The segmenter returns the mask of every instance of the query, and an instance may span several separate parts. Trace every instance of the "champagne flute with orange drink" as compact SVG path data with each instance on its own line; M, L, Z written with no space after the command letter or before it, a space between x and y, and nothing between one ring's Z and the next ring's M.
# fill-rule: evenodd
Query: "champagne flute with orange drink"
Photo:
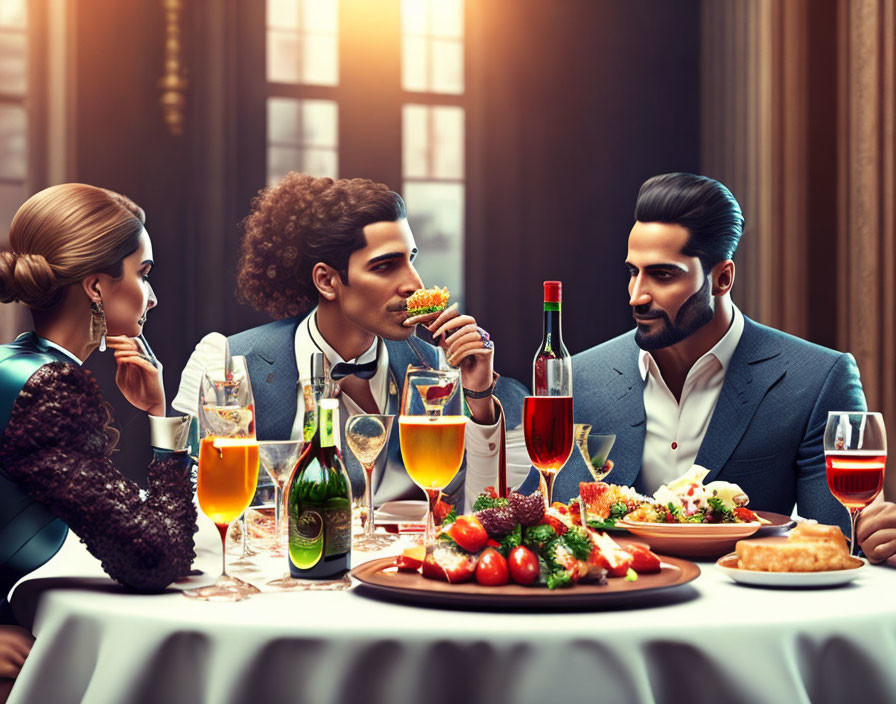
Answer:
M440 494L454 479L463 461L466 421L460 392L460 373L456 370L409 369L405 379L399 422L400 443L404 464L411 479L426 493L429 505L426 538L427 545L435 538L434 509Z
M254 401L245 360L242 356L226 360L224 371L206 371L200 384L199 413L200 442L197 487L197 496L200 508L215 523L222 540L222 573L214 585L185 591L184 596L210 601L238 601L260 590L250 584L227 574L225 543L228 526L242 514L249 505L256 490L259 464L259 453L255 433Z
M882 415L875 412L830 411L824 436L827 481L831 493L850 513L850 528L851 554L855 555L857 551L855 532L857 519L862 509L872 502L882 490L887 453L886 433Z

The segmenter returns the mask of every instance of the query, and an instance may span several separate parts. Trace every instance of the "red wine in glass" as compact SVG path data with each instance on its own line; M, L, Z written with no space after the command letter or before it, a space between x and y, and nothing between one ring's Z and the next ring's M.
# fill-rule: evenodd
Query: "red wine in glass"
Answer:
M831 452L826 455L827 480L830 491L845 507L852 509L862 509L872 502L883 488L884 471L886 463L886 455L878 451L860 451Z
M531 396L524 399L523 419L525 439L530 458L535 466L541 470L559 471L569 458L573 447L573 425L572 421L573 401L572 396Z

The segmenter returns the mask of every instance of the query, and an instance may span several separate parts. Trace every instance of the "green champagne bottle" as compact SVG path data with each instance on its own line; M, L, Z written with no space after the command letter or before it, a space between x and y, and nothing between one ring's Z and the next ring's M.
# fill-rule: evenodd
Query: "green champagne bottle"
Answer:
M325 398L320 401L318 415L319 422L317 432L301 457L288 485L289 566L291 577L306 579L331 579L340 577L349 570L351 549L351 492L349 479L335 441L335 416L338 410L338 403L335 399Z

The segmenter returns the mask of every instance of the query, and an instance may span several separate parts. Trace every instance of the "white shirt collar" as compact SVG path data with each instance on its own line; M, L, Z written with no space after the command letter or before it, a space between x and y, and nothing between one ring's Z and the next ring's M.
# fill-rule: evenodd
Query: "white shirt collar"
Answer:
M310 365L311 355L318 350L324 353L331 367L340 362L363 363L378 359L376 373L369 381L371 393L382 409L387 408L388 398L389 361L388 351L382 338L376 337L369 348L353 360L343 360L339 354L324 338L317 325L317 307L297 326L295 338L295 349L298 378L303 379L310 377Z
M722 338L694 364L695 368L704 360L711 356L716 358L721 365L724 372L726 372L743 332L744 326L744 318L737 306L732 304L733 318L728 330ZM638 363L642 380L646 380L651 366L658 370L656 363L649 351L640 350Z

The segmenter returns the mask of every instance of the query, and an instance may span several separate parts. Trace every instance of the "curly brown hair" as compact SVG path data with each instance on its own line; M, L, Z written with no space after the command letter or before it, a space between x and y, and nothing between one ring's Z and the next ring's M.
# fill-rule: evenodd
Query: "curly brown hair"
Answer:
M290 171L277 185L263 190L253 199L251 212L244 220L237 280L237 295L240 300L279 319L304 314L316 305L319 294L312 281L312 268L321 261L337 271L344 283L348 283L348 259L353 252L367 245L362 228L373 223L398 220L407 217L403 198L383 184L366 179L341 179L321 178Z

